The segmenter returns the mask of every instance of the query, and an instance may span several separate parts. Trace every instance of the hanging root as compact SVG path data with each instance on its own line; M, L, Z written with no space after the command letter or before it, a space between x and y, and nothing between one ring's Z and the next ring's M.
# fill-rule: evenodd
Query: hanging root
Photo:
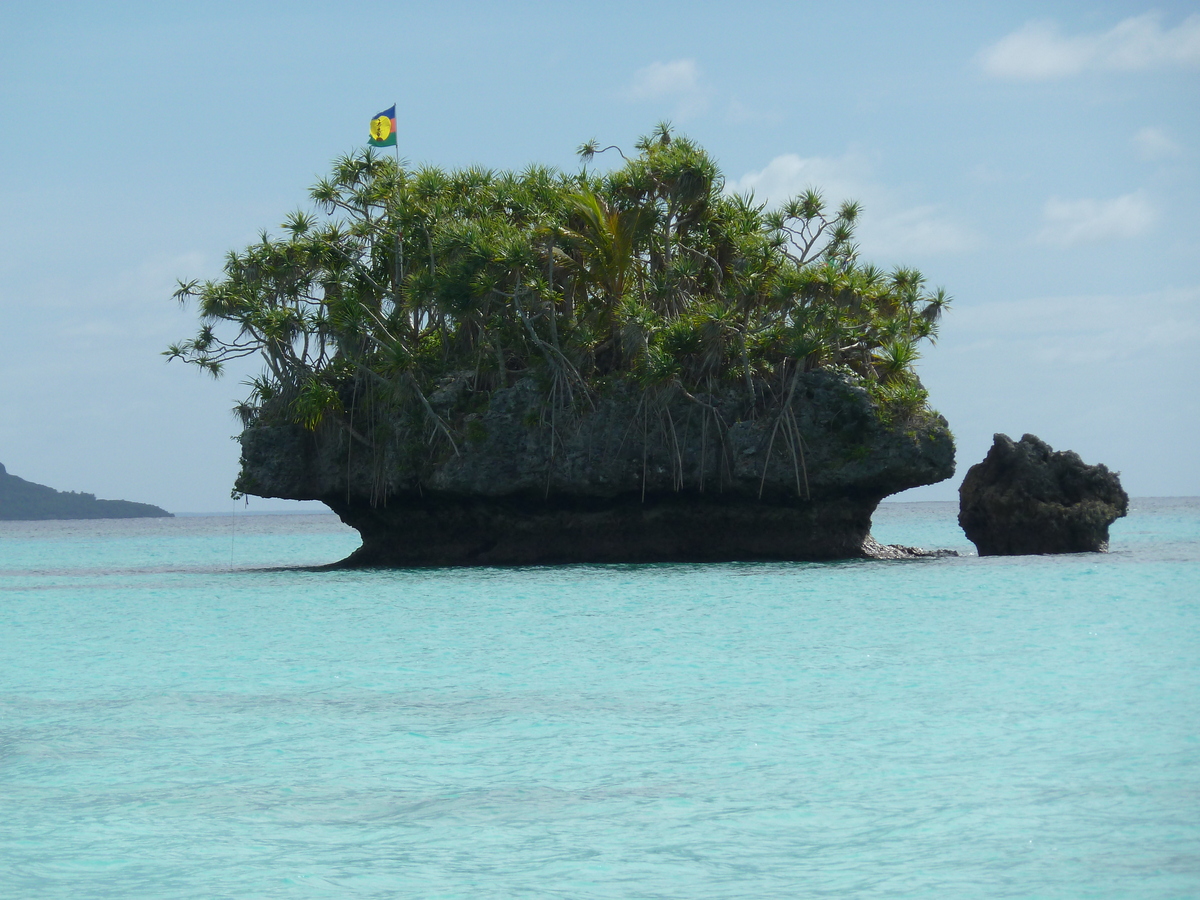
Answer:
M765 484L766 475L774 442L781 425L787 424L784 433L791 454L796 483L797 496L806 500L811 499L811 495L804 452L802 435L792 407L792 403L800 372L798 367L791 380L779 414L775 419L764 460L758 496L761 498ZM803 491L801 491L801 478L803 478Z
M728 432L728 426L717 407L691 393L676 379L675 384L681 395L702 409L701 428L701 453L698 491L703 493L705 484L708 438L708 425L710 417L720 439L722 450L725 450L725 436ZM728 465L728 459L723 452L721 461ZM718 469L718 479L721 474Z

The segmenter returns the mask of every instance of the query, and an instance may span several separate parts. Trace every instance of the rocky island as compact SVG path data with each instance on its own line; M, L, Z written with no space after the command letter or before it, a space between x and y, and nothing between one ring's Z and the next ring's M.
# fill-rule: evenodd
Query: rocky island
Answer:
M171 513L153 505L128 501L99 499L89 493L59 491L47 486L30 482L8 473L4 465L0 463L0 520L31 520L172 517Z
M1003 434L994 434L994 442L983 462L971 467L960 488L959 523L970 540L976 544L979 556L1100 552L1108 549L1109 527L1117 519L1127 514L1129 501L1117 474L1103 465L1088 465L1073 451L1056 451L1033 434L1025 434L1018 442Z
M369 151L338 160L332 175L312 189L319 213L296 212L283 224L286 234L230 255L222 279L180 285L176 298L200 303L201 330L166 352L218 375L227 360L257 353L266 367L242 405L242 468L235 491L262 496L324 501L364 538L350 564L411 566L542 563L833 559L882 555L870 534L871 514L884 496L953 475L954 441L912 369L921 341L932 340L949 298L909 268L886 272L859 262L853 236L860 209L849 201L831 210L814 190L771 210L751 198L727 194L716 166L699 146L661 126L617 170L597 176L585 167L599 151L594 143L581 147L585 169L573 175L533 166L521 174L404 168Z

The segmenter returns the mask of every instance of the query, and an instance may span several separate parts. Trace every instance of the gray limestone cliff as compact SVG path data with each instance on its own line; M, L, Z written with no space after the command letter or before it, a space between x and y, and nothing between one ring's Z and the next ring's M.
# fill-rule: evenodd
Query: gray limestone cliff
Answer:
M394 421L371 431L374 441L340 423L326 423L312 433L293 425L251 425L241 434L242 468L236 489L257 496L323 501L362 535L363 543L349 564L406 566L620 562L838 559L880 555L869 533L872 512L882 498L910 487L942 481L954 473L954 445L944 419L924 410L892 423L862 388L840 375L815 371L799 378L788 403L757 410L735 390L723 395L647 394L630 383L616 384L572 414L547 408L541 392L529 378L494 393L483 407L463 420L460 440L431 456L428 426ZM456 403L454 382L429 398L437 409Z

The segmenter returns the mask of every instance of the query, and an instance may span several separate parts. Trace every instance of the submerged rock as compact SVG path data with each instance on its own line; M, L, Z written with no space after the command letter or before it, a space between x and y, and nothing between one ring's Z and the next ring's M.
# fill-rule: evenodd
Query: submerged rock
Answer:
M531 379L493 393L481 410L468 414L462 441L431 456L428 424L394 421L368 442L333 424L310 433L294 425L252 425L241 434L242 466L237 489L257 496L322 500L362 535L363 543L348 564L414 566L679 561L810 560L871 557L879 544L868 543L871 516L881 498L908 488L944 480L954 473L954 444L944 419L924 409L897 422L886 417L862 387L840 375L815 371L799 377L790 404L758 409L735 389L722 395L648 394L632 383L615 384L577 411L551 410ZM433 395L431 403L455 402Z
M960 489L959 524L982 556L1091 552L1107 550L1109 527L1114 520L1127 514L1129 500L1116 475L1103 465L1087 465L1072 451L1057 452L1034 435L1027 434L1017 443L1004 434L997 434L985 460L969 469Z

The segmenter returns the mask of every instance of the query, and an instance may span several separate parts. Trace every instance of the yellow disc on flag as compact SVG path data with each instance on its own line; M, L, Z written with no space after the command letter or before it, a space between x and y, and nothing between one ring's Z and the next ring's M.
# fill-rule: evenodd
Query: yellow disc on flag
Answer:
M388 138L391 132L391 121L389 117L385 116L379 116L371 121L370 126L370 133L371 139L378 141L382 141Z

